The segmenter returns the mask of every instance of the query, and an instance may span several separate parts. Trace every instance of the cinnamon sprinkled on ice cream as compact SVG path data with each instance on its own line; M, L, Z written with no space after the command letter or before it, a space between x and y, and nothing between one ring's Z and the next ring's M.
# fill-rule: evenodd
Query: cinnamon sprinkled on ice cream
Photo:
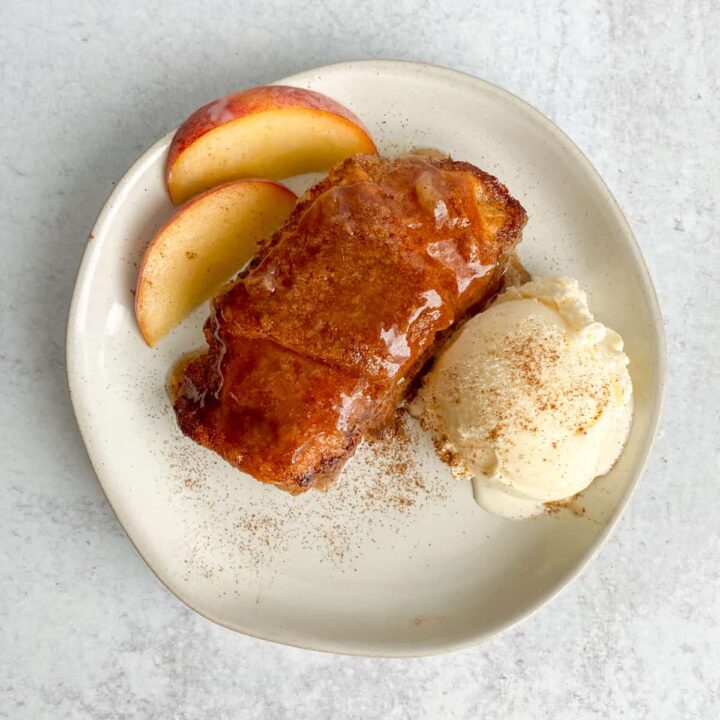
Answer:
M472 479L476 501L486 509L506 517L527 517L543 513L548 503L564 500L586 488L594 478L608 472L619 456L627 439L632 417L632 388L621 336L593 319L584 294L575 280L564 278L539 278L520 286L508 288L489 309L466 322L443 352L426 378L416 409L432 432L439 455L451 465L454 475Z

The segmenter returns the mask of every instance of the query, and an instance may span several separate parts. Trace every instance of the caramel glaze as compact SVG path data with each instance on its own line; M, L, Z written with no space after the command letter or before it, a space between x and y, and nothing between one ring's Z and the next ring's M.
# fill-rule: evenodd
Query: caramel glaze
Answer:
M247 270L213 302L213 311L204 328L210 350L184 367L184 381L174 404L180 428L196 441L212 449L241 470L294 494L332 482L363 436L379 433L392 422L394 411L416 374L456 323L496 292L526 220L525 211L498 180L467 163L412 154L391 160L363 154L337 165L325 180L309 190L283 228L264 244Z

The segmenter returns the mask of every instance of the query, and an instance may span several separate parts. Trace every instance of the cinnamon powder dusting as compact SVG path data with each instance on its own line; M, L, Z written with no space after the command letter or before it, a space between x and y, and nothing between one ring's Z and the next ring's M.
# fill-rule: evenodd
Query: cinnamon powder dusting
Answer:
M365 457L368 471L362 498L366 505L365 510L372 511L389 507L402 513L417 504L421 504L430 500L441 500L447 498L447 487L424 478L422 470L417 461L415 439L409 429L413 421L404 410L398 411L396 429L393 437L369 444Z
M395 430L388 437L370 442L363 442L336 482L324 491L311 491L301 496L293 497L247 478L236 477L239 492L231 492L223 481L216 482L225 466L214 457L207 455L207 468L195 461L193 472L187 472L193 464L176 457L175 465L180 475L175 496L178 502L195 504L194 519L204 518L194 530L186 576L234 573L239 582L242 573L253 570L260 575L298 555L313 555L322 563L329 563L342 572L353 572L369 542L380 551L388 533L399 536L412 534L412 525L426 512L440 513L449 495L451 480L448 473L430 473L423 461L423 452L433 452L422 445L419 424L403 410L398 410ZM242 485L253 482L245 498Z
M422 423L433 431L436 448L441 459L462 474L464 470L462 460L453 449L453 429L446 427L445 416L457 414L456 408L473 396L477 416L473 431L479 434L478 439L495 447L514 446L523 432L534 434L543 433L546 422L551 418L569 433L585 434L604 412L611 400L609 386L597 376L594 367L582 363L582 355L571 371L567 359L579 357L568 347L570 341L562 330L548 325L535 317L530 316L510 331L497 335L485 350L483 362L495 371L476 379L463 362L446 366L439 382L426 383L425 392L427 414ZM557 451L557 441L547 443Z

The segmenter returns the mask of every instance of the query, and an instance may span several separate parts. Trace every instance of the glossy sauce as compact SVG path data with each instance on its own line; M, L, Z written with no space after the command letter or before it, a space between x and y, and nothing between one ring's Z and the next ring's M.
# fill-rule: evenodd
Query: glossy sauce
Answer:
M168 375L166 383L166 391L173 404L181 394L186 393L186 376L188 368L192 362L201 358L206 354L202 351L191 351L183 355L175 364ZM200 398L190 398L196 401Z
M183 366L184 387L174 404L182 430L260 480L274 482L293 493L333 478L364 433L377 432L391 420L397 402L437 338L472 306L492 292L498 280L497 265L503 245L497 238L511 218L517 227L505 246L515 242L525 214L516 202L512 207L520 222L502 206L508 196L496 191L494 201L487 195L482 173L457 169L452 162L411 156L392 161L362 156L346 163L309 194L251 272L214 301L214 313L205 325L210 353Z
M353 177L353 182L328 189L305 209L294 233L285 236L244 281L221 301L223 316L246 333L273 337L282 345L341 367L392 379L402 374L432 341L434 334L450 326L461 310L483 292L482 278L495 267L492 248L488 252L485 227L476 207L477 179L469 173L448 172L437 168L425 158L416 157L376 181Z

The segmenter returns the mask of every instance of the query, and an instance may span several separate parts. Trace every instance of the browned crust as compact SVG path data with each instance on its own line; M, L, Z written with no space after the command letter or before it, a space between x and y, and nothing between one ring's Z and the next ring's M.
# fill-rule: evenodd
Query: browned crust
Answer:
M503 208L505 215L503 224L490 241L497 259L491 278L483 295L470 307L420 355L405 373L403 379L375 410L375 422L365 425L363 433L371 435L381 434L393 422L396 406L415 385L413 379L419 377L437 351L465 318L479 311L501 288L508 263L527 220L525 210L498 179L467 162L423 156L423 161L443 170L470 174L478 179L485 201ZM369 179L380 183L384 175L392 170L393 164L374 155L360 155L345 161L334 168L325 179L311 188L299 200L295 210L284 226L260 246L255 257L235 282L247 276L285 236L297 233L299 224L305 212L318 197L334 186L351 184L355 181ZM334 479L361 439L361 432L355 428L349 430L340 449L332 454L320 456L316 464L310 471L289 473L281 477L267 477L259 478L293 494L298 494L312 487L325 487ZM219 387L220 379L215 363L211 362L217 351L219 321L217 314L219 305L216 299L213 304L214 310L205 325L205 332L210 348L210 353L193 362L187 372L187 379L211 391ZM219 444L213 434L213 429L201 425L191 410L191 403L179 396L174 404L181 430L204 445L217 450Z
M236 280L242 279L254 268L260 264L271 249L278 244L284 235L295 232L304 213L318 197L334 186L351 183L358 172L348 172L348 168L361 169L371 175L377 183L388 170L385 161L377 155L366 154L353 156L333 167L327 177L313 186L299 199L294 211L283 227L259 245L256 254ZM492 200L506 209L509 219L495 238L503 248L504 254L508 256L520 240L520 234L527 221L527 214L524 208L509 192L506 186L494 176L465 161L457 161L447 157L434 157L417 152L425 161L440 169L470 173L481 182L486 193L490 194Z

